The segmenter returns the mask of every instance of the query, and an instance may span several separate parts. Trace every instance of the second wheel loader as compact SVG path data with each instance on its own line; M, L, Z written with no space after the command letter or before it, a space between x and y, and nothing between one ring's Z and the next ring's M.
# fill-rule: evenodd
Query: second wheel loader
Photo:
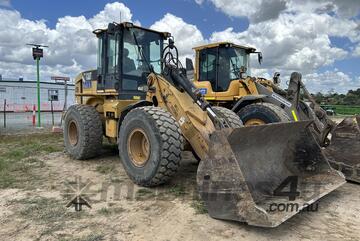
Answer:
M250 76L250 54L257 54L260 64L262 60L262 54L253 48L234 44L229 42L221 42L201 46L194 48L196 53L194 84L203 94L205 99L215 106L225 107L237 113L245 125L261 125L271 123L307 120L314 120L311 129L319 145L323 147L333 167L343 172L348 180L360 182L360 117L348 118L338 125L329 118L326 113L312 97L303 83L301 74L294 72L291 76L288 87L286 91L279 87L280 73L275 73L274 78L270 80ZM192 60L187 59L187 73L193 70Z
M123 166L129 177L138 185L150 187L165 183L175 174L181 162L182 152L186 146L201 159L197 173L197 181L199 193L206 205L210 215L215 218L246 222L251 225L266 227L275 227L294 215L299 211L345 183L344 176L329 167L327 160L311 135L309 128L311 121L243 127L239 117L233 112L223 107L212 107L184 74L177 56L177 50L169 33L159 32L133 25L132 23L111 23L108 28L94 31L99 40L97 69L83 72L77 76L75 89L77 104L69 108L65 116L64 127L64 142L66 151L75 159L87 159L95 156L100 151L103 135L118 145L120 158ZM269 208L272 204L297 205L296 209L287 211ZM282 191L282 186L291 181L291 192Z

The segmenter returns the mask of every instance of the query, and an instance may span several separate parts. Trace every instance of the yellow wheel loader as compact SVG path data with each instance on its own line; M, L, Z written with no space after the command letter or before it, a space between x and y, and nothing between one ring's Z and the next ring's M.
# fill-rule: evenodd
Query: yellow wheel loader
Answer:
M98 53L98 65L96 70L86 71L77 76L75 89L77 104L69 108L65 115L64 126L64 142L66 151L75 159L85 159L93 157L100 152L103 135L118 145L120 158L123 166L129 177L138 185L151 187L165 183L172 177L179 167L183 150L187 147L201 159L197 173L197 183L199 193L206 205L210 216L215 218L245 222L251 225L270 227L277 226L323 196L345 183L343 175L330 168L326 159L309 130L310 121L243 127L240 118L232 111L222 107L212 107L203 97L200 91L187 79L177 56L177 50L169 33L159 32L133 25L132 23L110 23L107 29L93 31L99 40ZM278 209L276 205L289 205L298 207L290 210ZM291 190L286 192L287 183L291 186Z
M287 90L279 89L280 74L276 72L272 80L250 77L250 54L257 54L260 64L262 60L262 54L251 47L242 46L227 42L219 42L193 48L196 52L195 73L190 73L194 70L192 61L187 59L186 69L189 76L193 76L195 85L213 106L227 107L237 113L245 125L259 125L271 123L307 120L313 120L311 130L320 146L322 146L333 167L343 172L348 180L360 182L360 138L359 117L348 118L338 125L329 118L326 113L316 102L306 88L301 79L301 74L294 72L291 76Z

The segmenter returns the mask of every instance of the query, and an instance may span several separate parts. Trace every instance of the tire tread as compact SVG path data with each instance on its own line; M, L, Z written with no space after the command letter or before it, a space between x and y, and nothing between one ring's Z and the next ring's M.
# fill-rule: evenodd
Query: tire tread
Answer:
M181 158L181 154L183 149L183 139L180 128L178 124L174 118L169 112L158 107L151 106L137 107L128 113L141 109L149 118L154 120L158 129L160 133L159 137L162 144L161 156L159 165L158 169L156 173L152 178L152 179L145 182L140 182L129 175L132 180L139 185L148 187L155 186L165 183L176 173L180 165ZM127 117L126 115L124 121L126 121Z

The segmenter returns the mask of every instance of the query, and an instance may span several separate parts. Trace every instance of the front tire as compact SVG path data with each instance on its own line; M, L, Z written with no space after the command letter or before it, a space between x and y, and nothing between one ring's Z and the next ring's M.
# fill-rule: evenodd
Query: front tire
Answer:
M78 160L82 160L91 158L96 156L100 151L102 146L103 130L102 123L100 115L93 106L83 105L72 105L67 111L64 120L64 130L63 130L65 150L71 157Z
M121 125L119 133L119 154L125 170L130 178L137 184L143 186L154 186L162 184L168 181L177 171L180 164L182 149L183 151L183 140L179 126L176 121L169 112L158 107L147 106L132 109L125 117Z
M243 126L243 124L240 118L233 111L223 107L217 106L212 106L212 110L214 111L217 116L225 120L228 124L230 128L238 128ZM192 148L192 153L195 158L198 162L198 164L201 160L201 159Z
M289 116L286 113L282 108L273 104L269 103L254 103L256 104L251 104L246 106L238 111L238 115L243 122L245 126L256 125L260 125L272 123L283 122L289 122L290 120Z

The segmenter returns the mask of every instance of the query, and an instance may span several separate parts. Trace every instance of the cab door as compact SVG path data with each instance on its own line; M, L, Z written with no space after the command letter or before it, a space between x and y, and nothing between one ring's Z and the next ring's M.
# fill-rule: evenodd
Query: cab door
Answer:
M98 36L98 43L97 62L97 91L104 91L105 85L105 80L104 76L105 74L105 70L106 48L106 34L101 34L103 35ZM89 82L85 82L85 88L91 88L91 81Z
M104 71L105 72L103 76L104 80L103 87L106 93L107 91L112 92L116 91L119 87L118 88L119 82L119 49L120 47L119 42L120 38L120 34L121 33L117 32L114 34L109 34L107 35L106 44L105 62Z
M205 49L200 51L199 56L199 74L198 83L196 83L197 87L208 100L215 99L216 92L217 88L217 70L218 66L217 62L218 48L208 48L210 49Z

